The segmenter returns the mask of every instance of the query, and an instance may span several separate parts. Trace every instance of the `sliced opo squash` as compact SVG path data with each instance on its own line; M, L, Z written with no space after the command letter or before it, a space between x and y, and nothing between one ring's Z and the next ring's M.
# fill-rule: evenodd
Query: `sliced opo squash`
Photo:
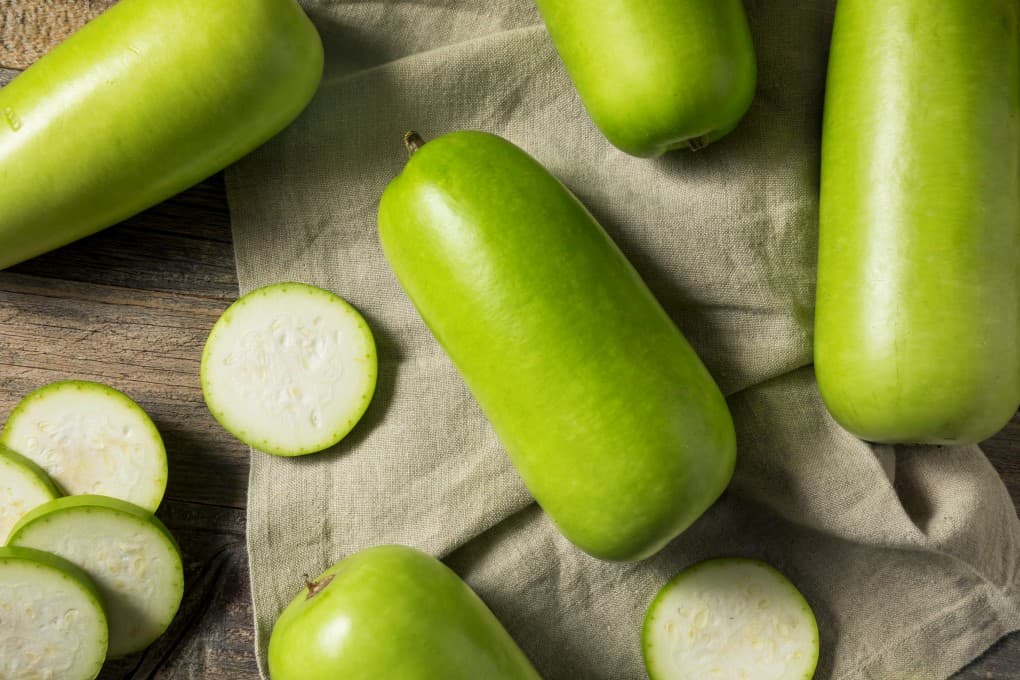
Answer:
M284 456L304 455L328 448L348 434L366 410L374 392L377 373L376 350L372 333L362 316L344 300L326 290L300 283L279 283L252 291L230 306L212 328L203 352L201 371L203 394L212 415L231 433L245 443L264 452Z
M98 494L122 499L154 512L163 498L167 479L167 462L164 444L153 422L137 403L116 389L95 382L62 380L35 390L23 398L11 413L0 437L0 442L36 463L68 494Z
M90 577L98 589L106 609L110 632L109 657L118 657L144 649L164 632L178 610L183 594L183 570L179 550L170 533L163 524L146 510L117 499L92 495L62 497L38 507L23 518L11 533L10 542L12 546L33 548L53 553L76 565Z
M72 564L56 556L32 549L7 547L0 549L0 679L16 679L91 680L99 674L106 656L108 641L107 622L98 592L87 576Z
M28 459L0 444L0 546L4 545L11 530L18 521L33 508L61 495L59 491L43 470Z
M647 670L651 680L808 680L813 676L819 653L818 629L813 613L803 596L782 574L763 562L741 558L723 558L701 562L679 573L658 594L649 607L643 627L643 651Z

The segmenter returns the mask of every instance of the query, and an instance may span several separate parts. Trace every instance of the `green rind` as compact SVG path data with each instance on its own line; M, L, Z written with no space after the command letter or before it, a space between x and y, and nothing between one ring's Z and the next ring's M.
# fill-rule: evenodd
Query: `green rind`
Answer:
M654 554L697 519L721 495L735 467L735 434L727 404L708 370L624 255L576 197L534 159L508 141L484 132L460 131L420 144L402 173L386 188L379 207L379 235L388 262L434 337L452 359L532 494L566 538L594 557L631 562Z
M276 680L334 680L338 678L410 680L542 680L530 662L483 601L450 569L438 560L415 549L398 545L386 545L365 549L334 564L316 579L317 584L332 577L311 599L303 589L284 610L274 626L268 649L269 674ZM344 631L341 635L334 633L339 622Z
M82 28L0 90L0 236L0 270L118 222L181 191L239 159L287 126L310 102L321 79L324 57L321 40L311 21L294 0L232 0L226 3L203 0L123 0Z
M62 496L62 492L44 470L37 465L31 460L21 455L0 443L0 461L13 466L22 471L35 482L38 489L48 495L50 500ZM0 547L6 543L6 537L0 534Z
M0 457L4 458L16 465L22 467L33 477L39 482L40 486L48 491L54 499L65 494L63 492L42 468L37 465L34 461L18 453L0 442Z
M168 478L168 466L165 445L156 425L146 411L136 402L123 392L102 383L80 380L69 380L53 382L38 388L25 395L12 410L3 429L0 433L0 443L10 451L17 453L10 445L10 424L17 421L26 410L36 402L44 400L54 392L67 389L76 389L95 393L117 402L140 415L143 424L151 439L158 447L157 454L161 461L160 474L155 480L161 489L149 511L154 513L162 501ZM67 491L60 489L62 493L57 495L62 495ZM26 457L18 453L21 458ZM59 485L54 484L59 490Z
M730 564L737 564L755 566L764 570L778 582L785 589L807 614L812 625L815 648L815 664L803 678L791 678L787 680L812 680L820 652L820 638L815 615L806 599L793 583L774 567L767 563L758 559L741 557L724 557L704 560L685 568L670 579L657 593L647 608L642 627L642 654L646 670L650 680L698 680L670 677L657 669L649 640L651 631L654 627L657 609L677 584L700 571Z
M168 553L175 557L177 576L174 583L162 585L174 588L178 608L183 597L184 585L183 562L179 546L170 531L157 517L147 510L123 500L110 497L94 495L78 495L58 498L32 510L15 526L11 533L9 544L14 547L23 540L34 524L52 521L55 514L79 511L86 513L96 511L106 511L129 517L134 521L156 529L158 534L164 538L169 549ZM140 647L123 650L118 656L123 656L140 651L150 644L146 643ZM167 620L162 632L166 630L173 618L172 614Z
M700 148L719 139L737 126L752 103L757 79L757 66L750 29L741 0L603 0L596 6L575 0L535 0L564 64L590 116L610 142L627 153L641 157L655 157L675 148Z
M1020 145L1020 12L1016 0L939 0L840 0L836 10L828 70L821 153L817 292L814 341L815 371L823 400L839 425L864 440L886 443L971 444L991 436L1009 421L1020 403L1020 158L1015 151Z
M327 290L308 284L290 281L267 285L249 292L230 305L213 326L204 346L200 366L200 380L207 408L221 426L243 443L262 452L282 457L295 457L320 452L338 443L350 433L361 419L371 403L377 382L378 366L377 350L373 333L361 313L343 298ZM275 292L286 292L290 289L295 289L302 294L326 297L332 304L338 304L347 312L353 315L357 326L368 340L370 365L367 374L369 380L366 399L358 410L352 411L353 415L333 432L321 445L292 449L274 445L268 441L252 438L241 428L235 426L223 408L211 403L210 396L211 390L207 372L207 366L211 350L224 323L229 322L233 313L239 308L257 303L257 298Z
M101 595L95 585L85 572L72 563L58 556L47 552L25 547L6 546L0 548L0 564L7 562L28 562L56 573L62 578L72 583L81 590L94 605L103 620L104 624L100 631L106 635L101 640L104 651L98 664L90 677L94 678L98 676L102 669L104 663L109 641L105 624L106 614Z
M61 572L82 587L90 596L105 617L105 607L99 592L89 576L77 566L61 557L48 552L26 547L5 546L0 548L0 561L17 560L37 563Z
M52 512L66 510L81 507L98 507L113 510L122 514L126 514L152 524L163 533L172 544L179 554L180 550L168 528L149 510L118 498L92 494L80 494L72 496L64 496L37 507L25 515L12 531L12 535L35 520Z

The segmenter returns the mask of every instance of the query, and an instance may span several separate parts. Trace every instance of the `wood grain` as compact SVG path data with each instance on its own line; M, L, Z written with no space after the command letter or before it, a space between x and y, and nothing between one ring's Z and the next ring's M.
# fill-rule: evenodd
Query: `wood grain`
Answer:
M237 294L229 237L229 228L221 178L216 177L159 208L85 240L0 273L0 362L3 366L0 414L6 414L20 396L40 385L59 379L88 379L107 383L127 393L152 415L173 454L167 498L243 509L247 475L247 449L215 424L202 399L198 371L201 348L212 324ZM167 216L189 210L194 205L194 217L180 220L175 230L167 228ZM206 210L210 194L221 197L219 211Z
M185 595L181 608L167 632L142 653L106 663L99 680L134 680L165 679L254 680L259 677L254 654L254 639L246 554L244 548L244 514L241 510L168 500L157 513L172 531L182 548L185 568Z
M158 513L178 540L184 554L186 582L185 601L170 630L144 653L108 663L100 677L105 680L164 678L257 679L244 527L249 451L214 422L203 403L198 377L200 352L209 328L238 293L222 175L217 175L175 198L108 230L0 273L0 424L24 393L53 380L73 378L96 380L118 387L138 401L157 423L167 446L169 469L168 495ZM0 87L18 72L0 68Z
M257 679L244 530L249 451L215 423L203 403L198 377L201 348L212 323L238 294L222 176L218 175L170 201L103 232L0 273L0 423L24 393L53 380L73 378L96 380L115 386L135 398L153 418L165 439L169 463L168 494L159 513L183 548L186 573L186 598L171 630L144 653L106 664L103 679L180 678Z
M221 176L217 176L165 203L99 234L0 273L0 423L23 393L52 380L77 377L109 383L129 393L152 415L166 438L170 467L168 498L159 512L184 549L187 574L186 600L170 632L142 655L107 664L102 679L178 678L243 679L258 678L254 657L249 585L243 539L248 450L222 430L206 411L196 375L203 339L217 316L237 294L226 202ZM991 649L984 657L956 676L956 680L1016 680L1020 663L1020 635L1012 635ZM1006 429L983 446L1020 505L1020 418L1015 418Z
M248 450L217 426L203 404L197 371L202 344L212 323L238 293L223 180L219 174L163 204L106 231L0 273L0 423L25 392L53 380L72 378L97 380L120 388L137 400L153 417L166 440L170 469L167 499L158 513L179 540L185 559L187 596L167 634L142 654L108 663L100 678L107 680L190 678L245 680L258 678L253 649L254 640L244 536ZM0 65L27 65L74 24L111 2L0 0ZM953 680L1017 680L1020 676L1020 633L1001 641ZM1020 417L1016 417L1005 430L983 446L1020 507ZM36 30L33 39L11 37L40 21L52 28ZM0 87L18 72L0 67Z
M114 4L117 0L0 0L0 66L11 68L25 68L36 60L86 22Z

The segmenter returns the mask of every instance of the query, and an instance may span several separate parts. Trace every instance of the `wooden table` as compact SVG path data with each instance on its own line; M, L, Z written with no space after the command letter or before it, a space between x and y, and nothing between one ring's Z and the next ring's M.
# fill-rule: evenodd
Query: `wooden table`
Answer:
M25 392L59 379L89 379L109 384L130 394L153 418L166 440L170 469L166 498L158 513L179 540L185 556L186 594L182 608L167 634L142 654L108 664L100 678L196 678L240 680L258 678L253 649L254 640L244 536L248 450L217 425L203 404L198 375L201 348L213 322L238 293L223 177L219 174L171 200L104 232L0 273L0 424ZM987 654L956 676L956 680L1020 679L1020 634L1013 634L994 646ZM1006 482L1016 505L1020 505L1020 414L1002 432L983 446ZM0 67L0 87L18 72Z

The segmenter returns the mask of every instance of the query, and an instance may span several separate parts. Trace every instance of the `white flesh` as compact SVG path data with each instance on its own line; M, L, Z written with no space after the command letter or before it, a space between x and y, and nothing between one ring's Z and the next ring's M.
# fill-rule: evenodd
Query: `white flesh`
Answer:
M58 555L82 569L97 586L106 607L110 633L109 656L116 657L136 652L146 647L165 631L176 613L183 595L183 573L180 555L168 536L150 520L99 506L83 506L54 511L29 523L14 533L12 544L46 551Z
M95 595L73 575L54 566L23 559L0 556L0 680L90 680L98 675L107 653L107 623L101 606Z
M26 396L13 411L0 438L0 442L36 463L69 495L96 494L119 498L152 511L158 507L166 487L167 463L163 443L152 421L138 405L125 395L107 386L88 382L60 382L43 387Z
M220 423L240 440L264 452L286 456L301 455L322 450L338 442L353 428L368 406L375 387L377 368L375 347L371 332L360 314L340 298L327 291L300 283L275 284L249 293L231 306L214 326L205 347L202 362L202 387L208 407Z
M0 547L6 543L11 530L20 519L32 509L56 497L53 489L39 475L36 471L5 455L0 450Z
M682 572L663 588L649 609L644 628L644 654L650 677L654 680L806 680L812 677L818 658L818 633L815 618L807 602L791 583L776 570L755 560L733 558L702 562Z

